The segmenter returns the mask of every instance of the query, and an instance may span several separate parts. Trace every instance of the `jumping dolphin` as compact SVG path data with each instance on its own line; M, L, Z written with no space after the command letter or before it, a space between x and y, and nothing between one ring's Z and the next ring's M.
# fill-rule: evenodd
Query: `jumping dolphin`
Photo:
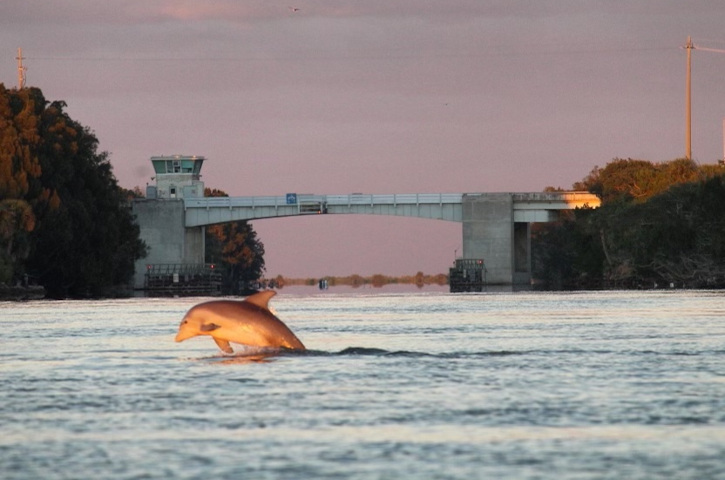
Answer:
M181 322L175 341L179 342L198 335L210 335L222 351L226 353L233 353L230 342L251 346L279 348L283 347L291 349L305 350L305 347L289 328L270 311L268 306L269 300L277 293L273 291L264 291L250 296L242 301L223 300L206 302L195 306L188 311Z

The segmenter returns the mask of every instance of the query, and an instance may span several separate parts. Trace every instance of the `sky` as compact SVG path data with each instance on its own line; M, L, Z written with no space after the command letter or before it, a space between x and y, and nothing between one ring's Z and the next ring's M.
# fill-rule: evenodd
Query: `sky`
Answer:
M126 189L151 183L151 155L205 155L202 181L233 196L301 194L526 192L551 186L566 188L616 157L664 162L685 156L686 39L692 35L692 154L699 163L714 163L723 157L723 120L725 113L725 51L725 15L723 0L269 0L48 0L0 0L0 83L17 87L17 48L22 47L28 86L40 87L49 101L64 100L70 116L95 132L102 150L109 152L116 177ZM268 276L317 277L322 275L445 273L461 250L462 228L460 223L386 216L329 215L254 221L253 226L264 246Z

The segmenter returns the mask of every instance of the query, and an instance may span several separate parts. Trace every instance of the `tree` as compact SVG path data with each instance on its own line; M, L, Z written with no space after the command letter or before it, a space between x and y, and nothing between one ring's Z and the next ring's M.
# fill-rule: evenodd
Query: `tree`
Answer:
M629 288L671 284L690 287L725 287L725 168L700 167L690 160L682 159L657 164L641 161L616 159L603 169L597 167L581 182L574 185L576 189L586 188L600 195L603 201L599 209L587 211L575 211L572 216L557 224L537 227L532 244L534 276L553 288L622 287Z
M8 284L12 282L14 273L22 267L21 262L25 260L29 254L28 243L28 236L35 226L35 216L30 205L23 199L6 199L0 201L0 244L3 248L0 254L0 283Z
M206 228L206 257L208 263L221 263L223 275L223 292L229 294L244 294L253 289L252 285L261 279L265 270L264 263L264 244L257 239L256 233L247 221L236 221L223 224L213 225ZM211 197L229 196L221 190L206 188L204 196Z
M66 105L63 101L47 102L39 88L8 90L0 85L0 199L24 201L32 208L33 222L27 214L16 218L25 218L24 223L16 224L12 249L16 248L18 239L27 233L27 253L18 267L37 276L49 296L58 298L108 295L115 289L131 281L135 260L145 255L145 248L126 202L113 174L108 153L98 151L98 140L90 130L72 119L63 111Z
M689 182L702 178L702 173L695 163L689 159L679 159L658 164L643 160L625 159L615 159L602 169L596 166L585 179L574 184L573 189L578 190L586 190L599 196L604 203L621 199L639 202L645 201L653 196L666 190L674 184Z
M0 199L20 199L28 195L31 181L39 177L41 170L38 157L34 154L40 141L38 125L39 117L45 105L45 101L36 89L28 89L9 91L0 83Z
M630 229L630 249L637 275L646 282L691 287L725 287L725 208L722 203L725 198L725 176L720 175L706 180L677 185L644 204L632 207L630 218L636 219L644 227L635 232Z
M557 289L596 288L601 286L603 271L605 267L605 251L602 245L596 218L596 209L584 208L573 211L561 212L560 219L556 224L537 224L532 227L532 270L534 278L551 288Z

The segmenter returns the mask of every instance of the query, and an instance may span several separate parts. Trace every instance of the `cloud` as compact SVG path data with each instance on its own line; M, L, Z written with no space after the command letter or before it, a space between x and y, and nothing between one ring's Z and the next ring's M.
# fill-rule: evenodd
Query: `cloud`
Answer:
M197 0L146 0L142 2L135 0L56 0L51 4L47 2L29 2L25 0L1 0L0 5L0 24L104 24L157 23L173 21L190 22L212 20L240 23L256 21L287 19L291 17L309 18L410 17L423 18L427 20L445 21L454 18L463 19L477 17L489 18L546 16L580 10L578 1L561 0L555 3L518 0L499 0L491 1L469 0L448 1L442 0L423 1L417 0L346 0L246 0L242 1L224 0L203 1Z
M158 23L173 21L201 21L211 19L241 21L274 16L275 8L268 6L266 2L253 1L235 2L230 1L148 0L141 2L134 0L58 0L53 2L52 6L46 2L29 2L22 0L3 0L0 4L0 24L47 24L59 25L92 24L106 25L111 24ZM278 7L279 15L287 11L287 7Z
M144 0L56 0L52 2L19 0L1 0L0 5L0 25L31 24L49 25L110 24L148 24L177 22L186 23L216 21L240 24L269 21L286 21L291 19L330 18L418 18L428 22L445 23L452 21L486 20L539 19L561 15L570 16L582 13L623 14L631 15L684 14L725 9L725 4L717 5L713 1L703 0L680 2L669 0L644 0L635 2L563 0L555 2L532 2L528 0L393 0Z

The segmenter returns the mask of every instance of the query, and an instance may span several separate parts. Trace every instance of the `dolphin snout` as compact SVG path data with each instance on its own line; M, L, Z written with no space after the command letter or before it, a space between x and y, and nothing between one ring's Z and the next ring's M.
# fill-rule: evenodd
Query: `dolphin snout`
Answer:
M175 342L180 342L187 339L198 335L198 332L194 331L194 329L182 325L179 330L175 338Z

